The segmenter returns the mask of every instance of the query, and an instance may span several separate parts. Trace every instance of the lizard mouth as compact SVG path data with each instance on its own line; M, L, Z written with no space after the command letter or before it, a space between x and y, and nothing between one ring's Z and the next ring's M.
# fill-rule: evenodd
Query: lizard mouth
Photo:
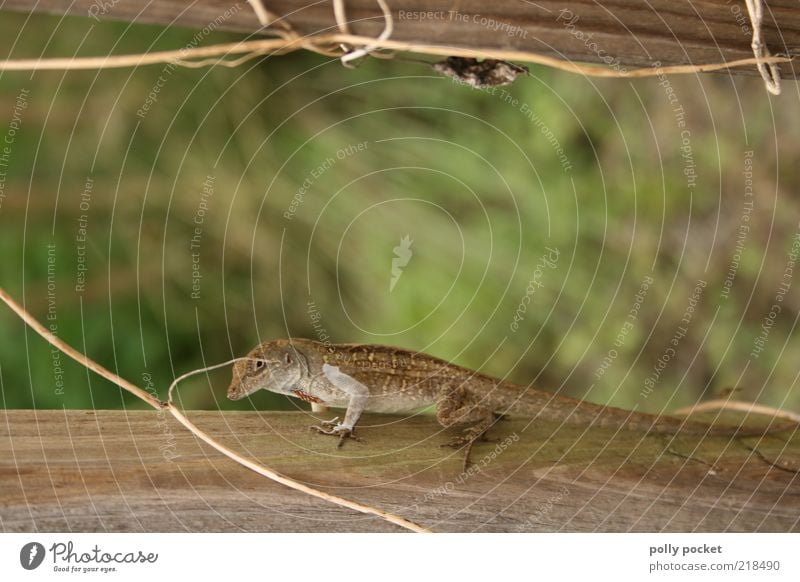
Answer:
M230 387L227 392L227 398L232 401L242 400L246 395L244 392L233 387Z

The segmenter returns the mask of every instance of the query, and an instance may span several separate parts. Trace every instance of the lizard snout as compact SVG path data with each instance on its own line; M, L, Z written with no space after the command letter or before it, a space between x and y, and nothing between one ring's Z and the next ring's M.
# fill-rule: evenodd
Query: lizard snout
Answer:
M240 377L237 375L235 373L227 390L227 399L234 401L242 399L245 395L246 392Z
M234 401L242 399L245 395L246 392L243 389L240 382L234 380L229 387L227 391L227 395L228 399Z

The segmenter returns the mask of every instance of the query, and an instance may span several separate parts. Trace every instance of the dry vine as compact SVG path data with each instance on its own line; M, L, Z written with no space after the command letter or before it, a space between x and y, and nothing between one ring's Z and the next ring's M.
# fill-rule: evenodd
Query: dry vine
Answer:
M28 59L0 60L0 70L17 71L44 70L77 70L122 68L164 63L171 63L186 67L197 67L215 65L233 67L258 56L280 54L305 49L331 56L349 56L340 45L361 47L365 50L384 49L439 56L455 56L471 58L488 58L523 62L541 65L576 74L594 77L637 78L676 74L687 74L716 71L743 66L774 65L791 62L793 58L772 56L760 58L753 57L720 63L696 65L681 65L620 70L597 65L577 63L530 52L500 49L472 49L384 39L339 33L301 37L291 32L276 31L281 37L138 54L72 58ZM224 60L225 56L244 55L234 60Z
M795 423L800 423L800 414L750 402L742 401L735 401L724 399L717 399L675 410L675 414L682 415L689 415L702 412L721 411L727 410L737 412L742 412L748 414L760 414L777 418L782 418L787 419Z

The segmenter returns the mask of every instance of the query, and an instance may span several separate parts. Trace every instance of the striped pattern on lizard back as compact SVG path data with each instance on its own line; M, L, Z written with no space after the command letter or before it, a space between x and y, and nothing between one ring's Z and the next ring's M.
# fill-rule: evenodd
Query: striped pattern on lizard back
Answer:
M671 434L681 431L690 434L730 434L736 431L730 427L710 427L704 424L667 416L660 416L600 405L500 380L426 354L382 345L336 344L333 352L324 352L323 361L335 366L369 387L371 395L368 410L379 412L400 412L435 404L444 386L461 387L469 394L475 405L499 414L517 415L532 418L541 417L545 420L605 428Z

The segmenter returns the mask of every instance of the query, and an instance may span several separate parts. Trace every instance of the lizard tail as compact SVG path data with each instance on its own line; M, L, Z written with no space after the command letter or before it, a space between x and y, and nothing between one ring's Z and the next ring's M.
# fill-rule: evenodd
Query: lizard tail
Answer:
M714 425L668 416L655 415L595 404L521 386L503 384L492 388L492 400L498 404L493 412L500 414L520 415L534 419L538 417L545 420L617 430L672 435L680 433L689 435L706 436L760 436L800 428L800 424L795 422L779 423L771 422L765 427Z

